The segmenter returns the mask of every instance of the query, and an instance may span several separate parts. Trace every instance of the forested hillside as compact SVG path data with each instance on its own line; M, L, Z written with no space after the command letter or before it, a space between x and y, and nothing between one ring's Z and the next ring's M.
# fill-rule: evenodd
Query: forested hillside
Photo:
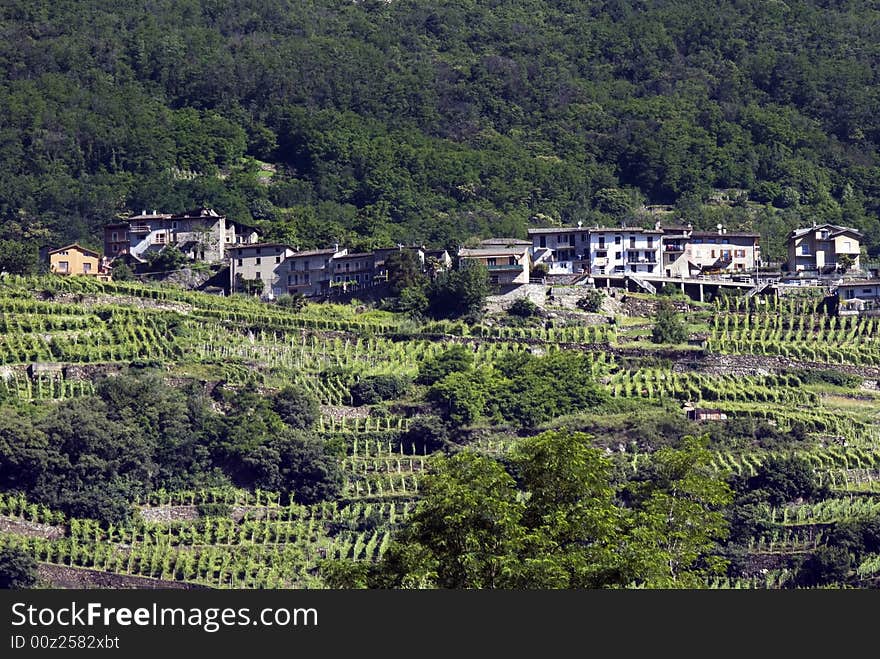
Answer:
M239 220L257 219L270 237L305 247L337 240L354 246L414 240L451 245L472 235L522 234L531 223L617 222L643 203L675 204L678 214L704 228L720 221L762 231L770 258L781 256L780 239L791 226L816 219L864 229L872 255L880 248L880 97L880 10L869 0L542 1L404 0L387 3L334 0L154 0L8 0L0 5L0 187L1 239L47 244L76 239L97 246L100 227L119 213L155 208L174 213L204 203ZM728 207L706 206L712 188L743 190Z

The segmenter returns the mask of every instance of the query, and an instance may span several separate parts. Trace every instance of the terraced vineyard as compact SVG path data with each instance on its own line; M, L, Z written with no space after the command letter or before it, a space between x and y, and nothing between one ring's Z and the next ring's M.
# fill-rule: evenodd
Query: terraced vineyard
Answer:
M0 543L23 543L39 562L218 587L321 587L318 567L328 558L377 561L387 549L395 528L415 507L435 455L404 438L421 412L416 404L353 409L352 385L371 376L417 377L420 366L446 352L453 343L465 347L477 369L491 369L503 356L573 351L586 355L585 366L611 400L683 419L683 405L719 409L732 421L756 421L795 439L777 447L717 447L712 465L719 474L754 477L769 460L795 455L805 459L828 494L824 501L761 508L762 529L747 545L753 560L791 558L823 546L831 523L880 517L880 395L867 368L880 364L879 320L828 316L813 300L761 301L721 298L709 318L705 349L682 357L669 347L633 349L618 341L615 325L560 325L553 327L516 327L443 321L420 325L399 315L347 305L309 305L299 313L243 298L220 298L167 287L48 276L28 279L5 277L0 286L0 398L45 409L67 399L95 395L97 378L132 365L161 367L169 380L274 391L291 384L308 391L325 407L314 425L317 438L335 449L343 479L338 501L306 505L280 505L283 493L222 489L153 492L136 504L140 513L123 525L102 525L92 520L73 518L12 493L0 496L0 516L9 523ZM797 370L813 363L849 367L862 388L807 382ZM791 567L780 562L759 577L710 580L710 587L783 587L791 583ZM786 369L773 362L747 373L721 373L707 358L719 355L788 358ZM475 432L471 443L486 454L503 456L512 438ZM640 470L646 450L635 441L615 454L631 474ZM871 582L880 571L880 558L870 555L857 565L858 578ZM220 517L205 512L205 506L228 506Z

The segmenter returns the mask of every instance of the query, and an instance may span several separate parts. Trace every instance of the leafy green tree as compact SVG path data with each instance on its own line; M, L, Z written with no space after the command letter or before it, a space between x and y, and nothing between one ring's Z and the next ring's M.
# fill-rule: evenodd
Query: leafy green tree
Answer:
M312 429L320 414L319 404L316 398L303 388L294 386L286 386L275 394L272 401L272 408L280 417L285 424L294 429Z
M435 318L478 317L482 314L485 300L489 293L488 271L486 266L475 262L471 262L456 270L440 274L434 281L429 284L427 291L429 314Z
M419 366L419 372L417 381L422 384L430 385L442 379L451 373L458 372L467 372L473 367L474 359L473 352L462 345L454 345L447 350L434 357L423 362Z
M14 240L0 240L0 273L5 272L11 274L21 275L34 274L39 270L39 256L35 245L21 242Z
M612 463L584 432L549 431L518 441L504 464L468 450L439 461L437 470L425 480L424 495L413 515L406 520L379 565L357 571L341 565L329 566L328 574L335 586L475 588L581 588L618 587L633 584L655 587L696 587L725 567L715 544L726 537L727 527L721 510L730 500L730 488L711 471L704 439L686 437L680 449L662 449L653 456L654 473L632 489L622 506L612 479Z
M341 490L342 476L336 456L329 452L323 441L304 433L285 430L243 458L243 462L254 475L252 485L266 490L282 492L286 501L293 501L306 505L335 499Z
M665 299L661 299L658 303L654 326L651 337L654 343L670 343L675 344L682 343L687 340L688 336L686 327L683 321L675 309L674 303Z
M662 447L651 456L651 467L634 486L633 514L631 520L628 564L634 568L633 580L650 587L667 588L696 588L702 585L706 576L723 574L727 563L716 554L717 543L728 536L729 530L723 509L731 503L734 494L728 484L717 475L711 463L713 454L706 448L708 437L684 436L679 448Z
M855 260L851 255L847 254L843 254L837 258L837 263L838 271L842 273L846 273L855 264Z
M484 375L478 372L453 372L433 384L428 393L428 399L437 405L442 416L451 423L458 425L465 425L473 423L483 414L489 394L488 389L488 383Z
M424 288L429 280L422 270L422 265L417 252L411 249L402 249L390 254L385 260L385 264L388 274L388 283L391 295L400 296L405 289L414 288Z
M111 276L114 281L131 281L135 279L134 271L124 262L120 259L115 262L111 269Z
M355 405L374 404L383 401L399 398L405 394L411 383L406 377L393 375L375 375L363 377L349 389Z
M510 315L516 316L522 318L528 318L536 316L540 314L540 310L538 306L528 298L519 298L510 304L507 310Z
M0 547L0 589L28 589L37 584L37 565L32 555L23 548L13 544L8 544Z
M168 272L180 269L188 260L186 256L174 245L168 245L158 251L148 253L146 258L147 262L146 267L147 271L152 272Z
M436 474L425 482L422 500L389 550L383 566L381 581L389 587L417 587L426 585L443 588L498 588L509 584L509 574L518 569L518 555L524 539L521 525L524 506L517 496L516 483L498 462L469 451L464 451L448 459L439 459L435 467Z

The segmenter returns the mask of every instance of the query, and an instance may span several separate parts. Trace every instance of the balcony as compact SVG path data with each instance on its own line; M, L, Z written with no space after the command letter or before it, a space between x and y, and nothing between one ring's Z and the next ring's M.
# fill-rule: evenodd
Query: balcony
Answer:
M138 234L149 233L152 231L151 227L147 225L132 225L129 228L129 232Z
M667 243L665 246L665 252L684 252L685 250L684 245L680 244L672 243Z
M504 272L523 271L523 266L519 264L503 264L499 265L487 265L489 272Z

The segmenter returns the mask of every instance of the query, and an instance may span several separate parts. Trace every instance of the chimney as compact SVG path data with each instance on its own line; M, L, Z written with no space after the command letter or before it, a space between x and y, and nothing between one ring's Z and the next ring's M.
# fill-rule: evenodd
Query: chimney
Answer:
M658 219L658 221L656 221L654 226L655 230L660 230L661 228L661 223Z
M337 241L335 244L334 242L334 251L337 252L339 251L339 245Z
M718 223L717 226L718 233L720 236L723 232L723 225L720 223Z

